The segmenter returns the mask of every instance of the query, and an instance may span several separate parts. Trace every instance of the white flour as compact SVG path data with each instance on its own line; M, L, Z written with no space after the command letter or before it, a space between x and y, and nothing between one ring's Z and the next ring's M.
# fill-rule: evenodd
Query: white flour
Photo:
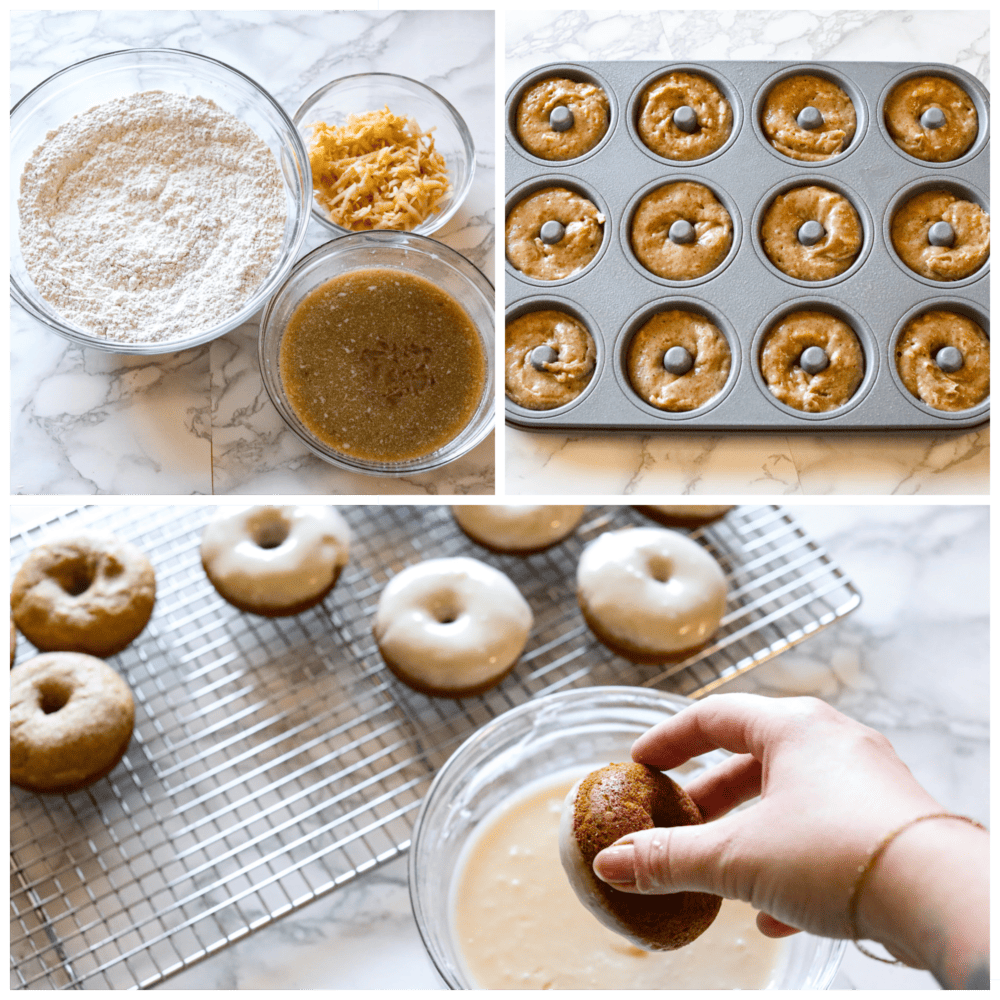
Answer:
M286 218L283 181L270 149L251 128L207 99L150 90L98 105L49 133L27 163L21 181L19 205L21 250L28 271L42 297L65 319L100 336L127 342L152 342L182 338L219 323L237 311L264 280L280 253Z

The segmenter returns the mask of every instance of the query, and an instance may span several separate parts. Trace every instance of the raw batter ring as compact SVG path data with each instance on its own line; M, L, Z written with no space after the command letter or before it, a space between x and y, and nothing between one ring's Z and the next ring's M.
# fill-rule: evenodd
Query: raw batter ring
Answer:
M885 101L883 112L884 124L891 138L904 153L926 162L950 162L963 156L974 143L979 133L979 122L977 109L969 94L957 84L944 76L927 74L905 79L894 86ZM938 117L933 122L924 118L929 110Z
M703 75L681 71L675 71L659 77L644 88L640 101L636 127L639 138L651 151L668 160L683 161L698 159L710 155L726 143L732 133L734 117L732 106L723 93L713 82ZM688 119L694 113L692 122L674 116L685 108Z
M857 129L857 113L853 102L845 90L825 77L808 73L803 73L784 78L772 86L764 99L760 114L761 129L770 146L783 155L798 161L815 162L828 160L841 154L849 148ZM816 124L808 123L808 108L812 113Z
M603 139L609 129L611 112L609 99L605 91L595 83L571 79L561 76L551 76L537 81L526 89L518 102L514 117L515 132L520 143L526 151L540 158L555 161L574 159L587 153ZM553 112L558 108L568 109L569 115L561 111L563 121L554 125Z

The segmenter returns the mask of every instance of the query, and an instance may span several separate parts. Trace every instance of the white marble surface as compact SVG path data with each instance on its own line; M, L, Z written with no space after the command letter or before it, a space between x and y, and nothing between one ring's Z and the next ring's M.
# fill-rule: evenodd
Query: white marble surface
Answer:
M894 434L639 434L531 433L506 427L506 492L513 494L753 494L757 495L832 494L987 494L989 489L989 426L973 431ZM987 11L856 11L735 10L612 12L593 10L519 10L506 12L504 90L532 67L555 60L719 59L936 61L958 65L989 85L989 15Z
M457 494L494 492L494 436L445 469L401 479L384 479L343 472L312 456L284 425L264 392L257 365L255 321L209 345L177 354L147 358L78 349L11 303L11 493L18 494ZM11 17L11 105L56 70L87 57L128 47L167 46L210 55L247 73L272 94L290 115L319 86L337 77L367 71L395 72L423 81L449 98L469 124L478 153L473 188L459 212L434 236L465 255L493 281L495 210L495 36L493 11L366 11L350 12L94 11L20 12ZM329 239L330 233L311 220L302 255Z
M864 596L862 605L851 616L728 686L772 695L813 694L885 733L915 774L946 808L988 821L989 754L988 619L988 508L984 506L929 506L896 504L889 506L793 506L796 515L850 575ZM277 988L368 989L431 989L439 987L410 912L404 858L363 876L167 981L165 989L268 989ZM845 989L936 989L930 974L876 963L850 947L834 986Z

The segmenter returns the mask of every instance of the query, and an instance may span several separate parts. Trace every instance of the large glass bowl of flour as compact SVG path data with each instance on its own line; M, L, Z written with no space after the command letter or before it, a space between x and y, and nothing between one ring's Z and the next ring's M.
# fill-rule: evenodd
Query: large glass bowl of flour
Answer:
M255 317L286 277L299 252L309 220L312 197L310 165L304 143L288 115L268 92L242 72L211 58L178 50L152 48L123 50L87 59L52 75L22 98L11 111L10 134L11 160L10 224L11 295L28 313L74 343L108 352L145 355L175 352L209 342ZM36 286L27 268L19 234L19 200L25 166L49 134L94 107L155 90L209 101L250 128L272 153L277 169L271 194L274 206L283 198L285 210L283 232L280 221L273 226L272 240L245 291L225 297L225 314L200 323L197 317L207 314L193 301L189 318L176 321L177 336L149 341L139 328L133 339L111 339L66 318ZM253 192L249 191L243 205L228 202L227 218L185 219L183 210L188 191L175 192L178 225L212 226L221 224L242 226L242 236L252 243ZM161 149L150 175L148 197L161 197L164 183L169 183L172 149ZM194 285L189 297L207 300L213 287L211 281ZM148 253L168 257L171 247L158 248L155 238L149 241ZM135 235L123 224L117 237L124 242ZM129 287L126 281L120 291L128 309ZM80 150L80 157L92 156L94 150ZM112 223L103 235L115 236ZM35 268L41 258L35 249ZM135 325L142 326L142 312Z
M461 886L478 833L509 802L516 802L535 782L566 773L589 770L613 761L628 761L634 738L691 703L685 698L651 689L624 687L594 687L549 694L521 705L493 719L460 746L439 771L417 815L409 857L410 896L419 932L442 980L452 989L480 988L468 966L457 930L457 886ZM830 987L845 950L845 943L802 933L783 940L781 957L774 961L765 989L825 989ZM566 882L569 904L563 900L557 884L546 898L542 924L530 934L539 936L550 968L525 968L525 988L537 979L553 978L569 961L555 933L546 941L547 924L570 924L563 905L577 907L601 932L605 931L572 895ZM497 911L489 923L488 949L505 955L504 936L519 918ZM695 759L673 775L681 784L730 755L720 749ZM677 953L654 953L637 964L695 949L701 939ZM618 988L636 988L634 983L620 982ZM657 988L679 988L665 981ZM557 855L551 864L562 873Z

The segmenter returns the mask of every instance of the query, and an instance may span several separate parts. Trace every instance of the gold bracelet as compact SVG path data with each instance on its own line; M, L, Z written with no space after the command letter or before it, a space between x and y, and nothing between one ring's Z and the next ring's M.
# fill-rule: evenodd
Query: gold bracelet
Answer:
M872 953L860 944L857 923L858 911L861 893L867 883L876 864L889 845L901 834L914 825L927 820L944 818L962 821L988 832L984 825L967 816L943 812L919 816L910 820L886 835L871 853L864 865L858 867L859 874L848 905L848 915L851 937L856 947L868 957L886 964L901 965L905 963L898 959L887 959Z

